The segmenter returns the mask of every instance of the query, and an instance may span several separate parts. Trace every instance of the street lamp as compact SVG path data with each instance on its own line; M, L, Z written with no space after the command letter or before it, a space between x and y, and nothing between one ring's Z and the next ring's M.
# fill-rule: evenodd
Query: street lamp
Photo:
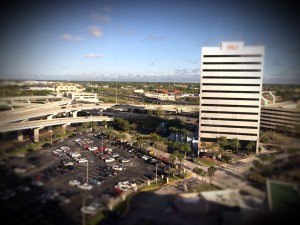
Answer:
M157 168L158 164L156 164L156 186L157 184Z
M92 198L92 196L86 196L86 195L85 193L82 201L82 209L81 207L82 215L82 225L86 225L85 210L84 212L86 205L86 198Z
M88 163L89 161L87 159L87 168L86 181L88 184Z
M103 150L103 136L101 134L102 144L102 152Z

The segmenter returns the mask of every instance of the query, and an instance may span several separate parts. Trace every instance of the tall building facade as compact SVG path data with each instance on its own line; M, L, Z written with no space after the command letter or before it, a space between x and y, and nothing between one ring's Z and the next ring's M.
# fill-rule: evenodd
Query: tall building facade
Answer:
M225 136L229 139L237 138L245 143L252 141L256 142L256 151L258 151L260 116L264 58L264 46L244 46L244 42L222 42L219 47L202 47L201 68L200 95L199 142L215 142L218 137Z

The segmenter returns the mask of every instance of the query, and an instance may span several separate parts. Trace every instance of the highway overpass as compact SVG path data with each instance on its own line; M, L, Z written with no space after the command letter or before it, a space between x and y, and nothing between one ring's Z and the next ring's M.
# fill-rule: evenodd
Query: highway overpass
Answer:
M90 117L79 117L75 118L71 117L55 119L47 120L40 120L24 122L15 123L11 123L1 124L0 127L0 133L4 133L14 131L18 131L18 140L21 141L23 140L23 132L21 131L28 129L34 129L34 141L38 143L39 137L39 130L44 128L47 127L52 128L52 126L57 125L62 125L63 130L65 133L66 127L66 126L75 123L80 123L98 121L111 121L114 119L106 116L92 116Z

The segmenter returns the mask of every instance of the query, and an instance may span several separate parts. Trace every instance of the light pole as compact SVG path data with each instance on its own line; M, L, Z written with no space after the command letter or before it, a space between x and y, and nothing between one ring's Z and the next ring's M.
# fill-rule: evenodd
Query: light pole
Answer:
M116 105L117 103L117 79L116 81Z
M84 197L82 201L82 225L85 225L86 224L85 215L85 211L84 213L86 202L86 197L84 194Z
M156 164L156 186L157 184L157 165L159 164Z
M88 159L87 162L87 172L86 177L87 175L86 181L88 184Z
M90 198L93 196L86 196L86 194L85 192L82 202L82 206L81 210L82 212L82 225L86 225L85 210L84 212L86 205L86 199L87 197Z
M101 136L102 142L102 152L103 150L103 136Z

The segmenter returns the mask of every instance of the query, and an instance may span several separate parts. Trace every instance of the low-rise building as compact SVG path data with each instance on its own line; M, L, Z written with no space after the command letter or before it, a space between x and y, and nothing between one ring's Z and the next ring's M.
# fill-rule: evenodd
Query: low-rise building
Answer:
M73 100L80 102L99 102L99 101L97 97L97 93L80 92L69 92L71 93L66 93L65 92L64 97L67 97Z

